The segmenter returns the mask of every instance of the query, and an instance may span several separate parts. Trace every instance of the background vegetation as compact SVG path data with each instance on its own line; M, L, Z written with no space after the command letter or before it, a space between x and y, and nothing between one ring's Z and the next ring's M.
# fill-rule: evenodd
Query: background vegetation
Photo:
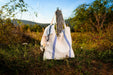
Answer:
M3 75L34 75L38 74L45 75L63 75L61 74L70 75L112 75L113 73L113 1L111 0L105 0L107 1L101 0L95 0L93 3L89 4L84 4L80 5L77 9L74 10L74 16L66 20L67 25L71 26L73 44L72 46L75 54L75 58L73 59L55 60L49 60L43 61L42 58L43 54L40 50L40 42L42 34L43 34L44 28L39 25L35 24L36 25L23 24L19 21L18 20L18 25L13 24L11 19L9 18L11 17L7 18L8 19L3 18L4 13L1 13L0 24L0 74ZM4 9L0 10L4 12ZM5 7L7 8L9 5ZM20 3L22 4L21 0Z

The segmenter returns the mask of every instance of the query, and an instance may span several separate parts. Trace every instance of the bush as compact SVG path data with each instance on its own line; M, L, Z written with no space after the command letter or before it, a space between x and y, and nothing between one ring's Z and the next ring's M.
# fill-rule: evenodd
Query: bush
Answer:
M73 48L87 50L97 50L101 51L106 50L113 50L113 45L112 38L113 38L112 34L108 34L108 32L100 34L101 33L97 34L99 33L94 33L88 32L80 33L74 32L76 33L72 33L73 44Z
M5 72L10 71L11 74L11 72L15 74L21 72L26 73L23 71L26 71L30 69L35 63L36 65L36 61L41 61L42 59L41 57L40 59L40 54L39 45L35 46L31 44L26 45L22 45L18 44L19 45L12 46L12 45L7 48L3 49L4 48L0 48L0 66L3 66L0 68L2 71L2 73L7 73Z
M0 43L3 44L9 44L20 43L22 39L22 36L19 30L17 29L19 28L17 28L12 24L10 19L8 19L6 20L1 22L0 25Z

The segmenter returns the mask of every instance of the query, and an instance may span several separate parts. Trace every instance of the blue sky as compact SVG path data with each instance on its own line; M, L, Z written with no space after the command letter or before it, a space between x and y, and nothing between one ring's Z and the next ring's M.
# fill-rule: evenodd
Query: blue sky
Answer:
M32 7L33 8L29 8L29 12L23 13L21 18L21 13L18 13L16 17L16 18L21 19L33 21L41 23L50 23L52 19L57 8L58 6L60 10L61 8L64 18L65 19L69 18L72 14L73 10L77 8L80 4L86 3L87 4L92 2L95 0L24 0L28 5ZM6 2L11 1L9 0L0 0L0 6L4 5ZM39 17L35 17L34 15L34 11L37 12L38 16Z

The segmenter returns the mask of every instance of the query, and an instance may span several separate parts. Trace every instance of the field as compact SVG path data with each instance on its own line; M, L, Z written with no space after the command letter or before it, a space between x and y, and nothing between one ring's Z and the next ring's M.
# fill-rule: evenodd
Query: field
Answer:
M56 0L48 2L49 1L39 0L30 1L24 0L9 0L9 2L8 2L4 0L0 0L0 3L3 2L4 4L2 5L0 4L0 75L113 75L113 0L81 0L81 2L78 1L80 0L75 0L75 2L70 0L65 0L61 1ZM66 58L62 60L47 60L43 61L43 52L41 52L40 47L40 43L45 27L50 24L36 23L33 21L38 20L43 20L44 23L47 19L49 21L51 16L49 16L54 14L53 9L54 11L57 6L56 7L56 2L58 2L59 7L60 7L63 14L59 14L64 16L65 22L67 26L71 28L72 43L72 47L73 49L75 54L75 58ZM56 15L56 24L63 24L64 22L62 17L61 16L57 17L59 15ZM33 11L32 7L30 7L32 4L33 8L36 7L36 9L34 9L40 13ZM34 22L23 20L22 20L22 17L32 21ZM60 17L62 18L62 23L57 18L61 18ZM71 10L73 10L72 14L70 14ZM31 15L31 16L27 14L28 13L32 14ZM60 2L64 2L61 5ZM38 2L42 1L41 4ZM38 10L37 7L35 6L39 6ZM76 8L77 9L72 9L72 8ZM22 15L22 14L26 14L27 15ZM87 3L84 2L86 1ZM31 4L30 6L29 3ZM41 9L39 8L42 7ZM52 7L54 8L49 8Z
M72 34L73 45L72 46L75 54L75 58L71 59L57 60L49 60L43 61L43 52L41 52L40 47L40 41L43 33L43 29L42 28L42 32L33 30L32 31L28 28L25 32L25 28L27 27L22 26L19 28L20 27L16 27L16 29L12 27L10 29L10 25L8 24L5 25L0 27L4 30L4 32L3 34L1 29L1 35L0 56L0 74L3 75L63 75L61 74L70 75L112 75L113 73L113 37L112 28L110 27L111 29L106 30L106 32L102 33L84 32L74 32L70 33ZM15 35L15 33L10 31L10 30L18 32ZM5 26L5 30L3 29L4 27ZM10 33L7 33L8 32Z

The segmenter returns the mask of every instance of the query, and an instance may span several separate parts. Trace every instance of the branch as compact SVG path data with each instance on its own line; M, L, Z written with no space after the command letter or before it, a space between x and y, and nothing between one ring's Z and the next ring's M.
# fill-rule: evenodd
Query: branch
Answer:
M103 23L105 22L106 16L106 12L105 12L102 18L101 27L102 29L103 27Z
M99 20L100 22L98 15L97 16L95 12L94 15L98 24L98 27L100 25Z

